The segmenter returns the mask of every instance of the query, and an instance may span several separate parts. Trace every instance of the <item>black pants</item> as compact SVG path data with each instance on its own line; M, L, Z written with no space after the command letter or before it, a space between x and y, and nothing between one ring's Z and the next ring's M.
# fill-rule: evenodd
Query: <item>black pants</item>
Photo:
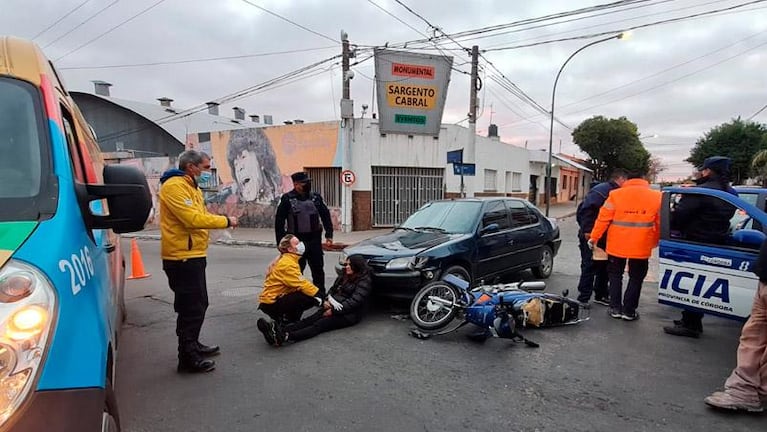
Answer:
M284 323L292 323L300 320L303 312L314 306L318 306L317 301L312 297L308 296L301 292L294 292L280 297L272 304L264 303L260 303L259 308L273 320Z
M178 337L178 355L180 361L194 361L198 359L197 345L208 305L208 296L206 284L206 258L194 258L181 261L163 260L163 269L168 279L169 285L174 294L174 309L177 314L176 333Z
M324 309L319 309L318 311L306 318L295 323L287 325L284 329L288 334L288 340L299 341L311 338L321 333L346 327L352 326L360 321L359 317L352 315L332 315L328 317L323 317Z
M593 260L593 251L588 247L588 243L583 234L579 232L579 248L581 256L581 273L578 288L578 301L584 303L589 302L593 291L595 299L604 299L609 296L608 287L607 261L597 261Z
M687 328L698 332L702 332L702 321L704 314L699 312L684 310L682 312L682 325Z
M324 298L326 294L325 283L324 260L324 253L322 247L322 239L319 235L306 238L298 237L305 244L305 251L299 262L302 273L308 263L311 271L313 284L319 288L318 296Z
M610 302L612 309L619 311L625 314L631 314L635 313L638 306L642 285L648 271L648 259L629 259L608 255L607 268L609 280ZM622 280L627 261L629 269L629 278L624 297L622 294Z

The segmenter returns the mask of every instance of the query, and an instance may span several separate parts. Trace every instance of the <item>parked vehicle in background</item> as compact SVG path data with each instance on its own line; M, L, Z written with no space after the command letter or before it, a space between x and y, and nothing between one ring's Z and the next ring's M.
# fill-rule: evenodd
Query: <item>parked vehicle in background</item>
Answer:
M105 166L95 136L61 82L53 66L34 43L10 37L0 37L0 206L0 395L0 431L119 431L119 417L113 388L119 329L123 320L125 268L118 233L142 230L153 204L144 174L132 167L119 165Z
M421 287L448 274L452 274L471 283L494 280L529 268L537 278L547 278L552 274L554 259L561 243L558 226L554 220L546 218L538 209L525 200L513 198L470 198L432 201L424 205L388 234L366 240L344 250L340 262L345 262L347 255L362 254L374 271L374 295L411 300ZM342 270L340 264L335 267L338 272Z

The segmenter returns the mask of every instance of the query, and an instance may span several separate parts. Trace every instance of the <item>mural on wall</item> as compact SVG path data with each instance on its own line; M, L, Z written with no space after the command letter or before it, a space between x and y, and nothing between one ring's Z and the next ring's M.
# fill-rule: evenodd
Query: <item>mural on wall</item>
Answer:
M192 134L187 137L187 147L203 151L210 155L216 177L210 188L204 192L210 212L239 217L241 227L273 227L276 207L282 194L294 188L289 175L308 167L327 167L340 166L340 157L337 153L339 128L337 122L290 125ZM338 229L340 209L331 208L334 225Z

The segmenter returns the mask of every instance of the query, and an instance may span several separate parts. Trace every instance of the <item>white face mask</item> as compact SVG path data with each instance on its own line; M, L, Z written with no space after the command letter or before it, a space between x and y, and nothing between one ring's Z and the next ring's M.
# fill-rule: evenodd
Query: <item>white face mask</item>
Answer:
M296 253L299 255L303 255L305 251L305 246L303 242L299 242L297 246L296 247Z

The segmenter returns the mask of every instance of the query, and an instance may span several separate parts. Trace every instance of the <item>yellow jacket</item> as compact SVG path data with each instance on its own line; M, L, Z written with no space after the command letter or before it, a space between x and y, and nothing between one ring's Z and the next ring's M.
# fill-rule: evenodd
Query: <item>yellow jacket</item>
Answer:
M229 224L228 217L208 213L205 207L202 193L195 183L193 179L179 170L170 170L163 175L158 196L160 208L161 250L162 259L178 261L193 258L205 257L209 238L208 229L225 229Z
M264 286L259 298L259 303L272 304L280 297L284 295L299 291L309 296L315 296L319 291L317 287L303 277L298 262L301 256L291 253L284 253L279 258L266 278L264 282Z

